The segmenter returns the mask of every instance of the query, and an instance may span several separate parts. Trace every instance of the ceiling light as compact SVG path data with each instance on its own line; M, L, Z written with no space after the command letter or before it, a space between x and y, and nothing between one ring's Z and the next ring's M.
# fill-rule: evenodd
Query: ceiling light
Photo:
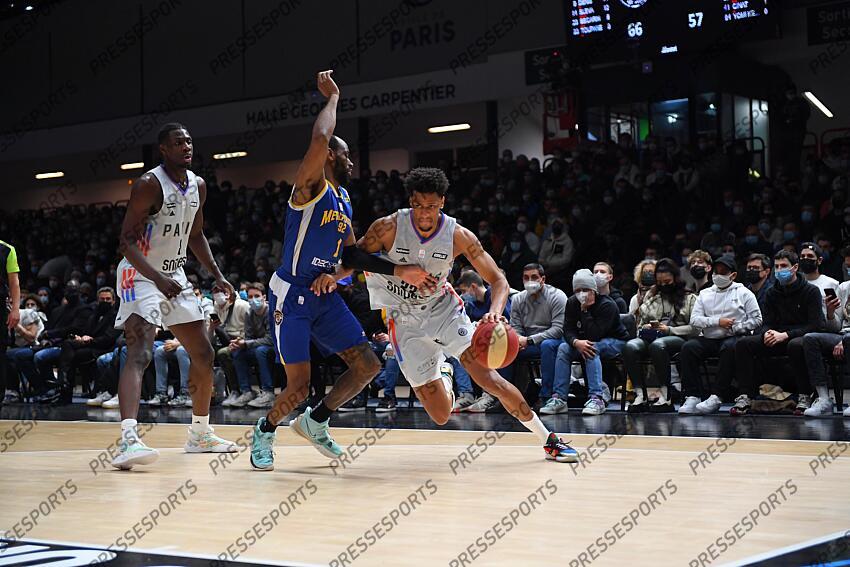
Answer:
M39 173L35 175L35 179L45 179L60 178L64 176L64 172L60 171L52 172Z
M432 134L441 133L451 132L456 131L467 130L471 128L470 124L466 123L461 123L459 124L454 124L450 125L429 127L428 132Z
M823 113L826 117L830 118L834 117L833 113L810 91L805 91L803 94L807 99Z
M120 165L120 169L123 170L129 170L143 168L144 166L144 162L132 162L130 163L125 163Z
M26 11L30 11L33 10L33 6L31 5L27 5L25 8Z
M237 152L232 152L217 154L213 154L213 159L219 160L243 157L247 156L247 152L243 151L235 151Z

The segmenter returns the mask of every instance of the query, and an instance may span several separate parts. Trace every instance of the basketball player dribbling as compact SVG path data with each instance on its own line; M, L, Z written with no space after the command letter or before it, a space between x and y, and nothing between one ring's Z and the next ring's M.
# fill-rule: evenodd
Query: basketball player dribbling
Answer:
M380 363L368 343L362 327L338 294L328 293L345 274L335 271L341 259L357 247L351 225L352 209L349 195L343 186L348 183L353 167L346 142L334 135L339 89L331 77L332 71L323 71L317 75L318 91L329 100L316 119L309 148L297 171L295 185L289 201L285 225L282 263L269 282L268 292L270 324L277 353L285 367L287 381L285 389L277 395L273 408L254 427L251 450L251 465L258 470L273 470L275 431L281 420L307 398L310 379L310 345L311 339L323 355L338 354L349 367L315 409L307 407L304 413L289 423L292 429L314 445L319 452L333 460L342 455L344 450L330 437L328 425L331 413L360 392L380 370ZM432 278L418 266L398 266L376 258L382 264L377 267L417 288L432 282Z
M490 311L482 317L481 322L499 322L510 290L506 279L491 256L484 249L476 236L442 211L449 183L442 170L434 168L417 168L410 171L405 181L410 207L375 221L356 245L365 254L361 257L346 256L343 262L346 268L370 270L372 253L381 253L396 265L419 265L437 280L436 286L430 288L411 286L396 276L367 271L366 278L372 309L387 309L389 335L400 367L432 420L440 426L448 421L453 404L451 365L445 363L446 355L459 359L476 383L499 400L507 410L541 440L547 459L562 462L577 462L577 452L548 429L526 403L519 390L495 371L478 363L471 348L474 328L465 311L463 302L447 281L456 257L463 254L491 288L492 297Z
M234 296L235 292L216 264L203 231L203 210L207 189L205 181L190 170L194 141L182 124L168 123L159 131L158 141L163 163L140 177L133 186L120 234L120 248L124 256L117 269L117 286L122 299L114 327L124 330L128 349L126 362L120 375L118 391L122 433L118 453L111 464L120 470L153 463L158 457L158 451L145 445L137 433L137 418L143 372L150 362L157 327L166 325L190 355L189 387L193 402L193 412L185 452L237 452L238 446L215 435L209 424L209 411L213 381L213 350L206 331L203 310L183 270L189 247L198 260L215 278L217 286Z

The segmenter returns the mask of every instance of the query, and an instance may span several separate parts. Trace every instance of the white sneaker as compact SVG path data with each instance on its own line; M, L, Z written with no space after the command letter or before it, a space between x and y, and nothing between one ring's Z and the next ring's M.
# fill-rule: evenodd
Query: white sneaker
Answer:
M697 414L696 406L701 402L699 398L695 396L690 396L685 399L683 404L679 407L678 413L688 415Z
M798 397L798 401L797 405L795 409L795 415L804 415L806 411L810 408L812 401L812 395L800 394Z
M844 417L850 417L850 405L848 405L848 407L844 409L843 414Z
M237 444L219 437L214 434L212 427L209 427L208 430L201 434L196 433L189 425L187 442L184 447L185 452L190 453L225 453L238 452L239 448Z
M803 415L807 417L825 417L832 416L834 404L832 399L828 397L817 397L809 408L804 411Z
M118 395L117 395L107 400L102 403L101 407L105 409L116 409L120 407L119 399ZM140 464L146 464L145 462Z
M133 435L122 439L119 443L119 454L112 460L112 466L121 470L130 470L133 466L151 464L157 460L159 456L159 452L155 449L148 447L137 436Z
M105 391L97 394L97 396L86 401L86 405L92 407L102 407L103 403L111 399L113 397L109 392Z
M247 405L253 408L268 408L272 406L275 400L275 396L273 392L266 391L262 391L257 397L250 401Z
M240 395L231 403L231 407L238 408L244 408L248 403L256 398L256 393L252 390L250 390L245 392Z
M717 395L711 395L710 397L700 403L696 404L694 413L705 415L716 412L720 409L722 403L720 399Z
M236 401L239 396L239 392L231 391L227 398L220 404L224 407L232 407L234 402Z

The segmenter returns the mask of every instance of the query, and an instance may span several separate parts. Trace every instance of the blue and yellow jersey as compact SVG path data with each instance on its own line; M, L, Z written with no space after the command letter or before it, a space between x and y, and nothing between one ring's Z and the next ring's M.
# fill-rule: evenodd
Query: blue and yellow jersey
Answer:
M303 205L295 205L290 198L284 233L282 263L276 272L280 278L293 284L308 285L321 273L333 273L341 258L343 246L351 229L352 206L347 191L341 187L337 188L326 180L324 189L309 202Z

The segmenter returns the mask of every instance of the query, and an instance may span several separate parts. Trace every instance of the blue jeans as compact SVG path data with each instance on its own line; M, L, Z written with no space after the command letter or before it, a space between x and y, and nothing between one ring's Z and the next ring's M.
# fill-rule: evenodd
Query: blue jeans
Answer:
M565 341L558 348L554 376L554 393L566 400L569 391L571 371L571 363L575 361L584 362L589 396L602 397L603 391L602 366L601 359L613 358L621 353L625 345L625 341L611 338L606 338L595 342L597 356L585 361L580 352Z
M384 387L384 396L395 397L395 389L400 371L398 361L393 357L388 357L384 368L376 380ZM458 393L473 393L471 378L466 370L457 358L449 357L445 361L453 366L454 381L457 385Z
M555 369L557 356L559 347L564 343L564 339L545 339L540 345L541 373L541 388L539 394L540 399L547 400L552 396L555 379ZM562 393L558 392L559 396Z
M34 361L34 351L29 347L20 347L18 348L12 348L6 351L6 358L16 372L24 377L27 382L32 386L33 380L37 380L36 373L37 373ZM17 379L9 381L9 389L13 389L12 386L18 383Z
M154 361L156 373L156 394L167 394L168 384L168 363L169 359L176 358L178 363L180 378L180 394L188 394L188 382L190 363L190 359L186 350L181 345L176 349L169 352L165 350L164 344L155 345L154 352Z
M119 376L127 357L127 347L124 346L119 349L117 348L110 352L100 355L96 361L96 366L100 383L96 386L96 390L100 391L109 390L111 384L117 384L117 379L113 381L109 378L109 374L112 370L112 365L117 355L118 357L118 372L116 378Z
M263 391L273 392L273 382L269 357L274 349L274 346L262 345L232 351L232 357L239 385L240 391L244 393L251 390L250 379L250 366L253 361L259 368L260 386Z
M58 363L61 352L61 347L48 347L35 353L34 358L34 362L38 372L39 380L38 387L44 387L49 380L52 382L54 378L53 371L53 367Z
M515 360L508 366L497 371L500 375L508 381L513 383L513 377L516 365L522 361L530 359L536 359L541 357L541 345L536 344L527 346L525 349L519 351Z
M457 358L452 357L447 359L447 362L451 364L453 368L454 380L457 386L458 394L467 393L473 394L472 384L470 375Z

